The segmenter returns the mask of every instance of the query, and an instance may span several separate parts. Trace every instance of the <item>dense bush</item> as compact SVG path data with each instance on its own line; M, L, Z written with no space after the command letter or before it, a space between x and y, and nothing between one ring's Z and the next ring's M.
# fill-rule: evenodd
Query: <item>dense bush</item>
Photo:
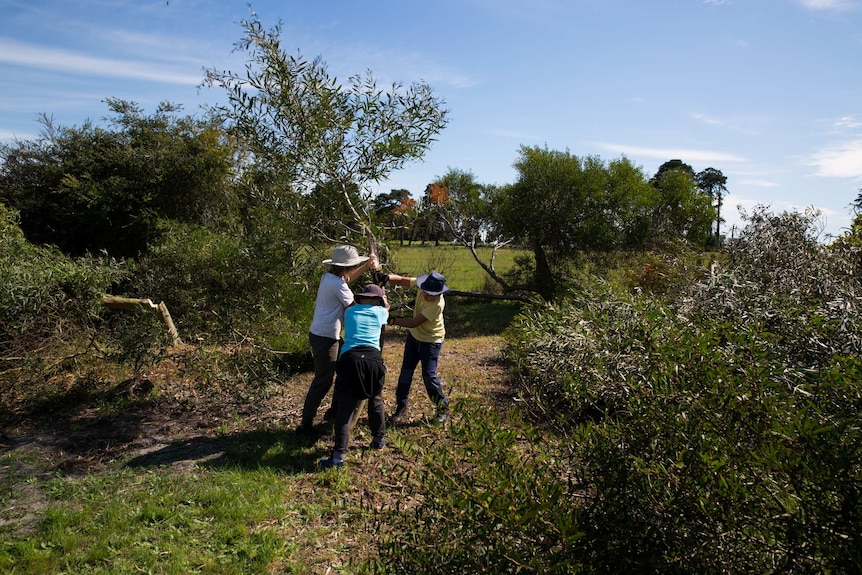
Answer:
M616 292L605 282L596 282L593 286L553 305L533 307L524 311L511 326L505 355L530 409L539 411L544 418L571 426L591 418L625 409L632 386L641 385L672 321L667 316L667 311L648 298Z
M140 260L135 277L123 288L135 297L144 297L166 302L179 329L190 338L219 338L241 332L254 333L253 338L278 339L277 347L291 349L307 344L307 329L313 310L313 292L307 294L310 284L315 286L318 278L313 276L314 272L320 273L319 265L314 266L304 250L295 250L287 239L274 235L275 225L264 226L270 233L264 238L215 233L201 226L163 224L161 242L151 248L150 252Z
M110 260L87 257L74 260L49 247L38 247L29 243L18 225L17 214L0 203L0 282L4 287L0 292L0 348L7 356L12 348L23 354L39 349L48 339L79 336L81 327L87 327L100 308L102 295L112 283L121 279L126 274L120 263Z
M0 200L21 213L21 228L32 243L56 245L64 253L74 256L104 252L116 257L135 257L147 251L150 243L156 239L158 221L163 218L212 226L218 225L233 203L231 182L231 152L214 121L178 116L178 108L168 103L160 104L154 114L147 115L133 102L107 99L113 118L109 127L95 126L88 122L79 127L56 126L44 117L45 130L37 140L0 144Z
M73 260L53 248L36 246L27 241L17 223L17 214L0 203L0 284L4 287L0 292L0 403L13 402L17 394L26 392L24 383L32 378L37 387L57 356L85 349L101 323L101 297L113 283L126 276L125 267L119 262L89 256Z
M422 486L423 502L413 514L414 525L383 547L382 561L397 572L445 572L434 565L449 565L477 572L812 573L858 573L862 567L862 438L858 415L862 406L862 330L857 319L862 296L856 255L817 242L814 214L774 215L756 210L741 238L731 247L727 269L716 266L671 305L644 295L630 296L598 283L569 301L525 313L509 328L506 354L522 394L567 447L548 450L522 448L504 433L480 430L504 427L471 413L468 434L457 436L468 445L476 440L473 459L432 461ZM534 505L513 504L513 492ZM551 531L550 525L564 525L568 536ZM392 557L398 549L410 559ZM498 483L498 492L482 487Z

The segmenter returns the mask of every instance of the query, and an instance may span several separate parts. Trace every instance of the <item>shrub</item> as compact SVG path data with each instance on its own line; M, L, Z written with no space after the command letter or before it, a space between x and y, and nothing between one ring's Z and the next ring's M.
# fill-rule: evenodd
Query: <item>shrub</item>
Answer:
M567 472L590 491L581 511L584 534L577 548L587 572L764 572L858 572L862 566L862 498L862 433L857 421L862 402L862 328L858 320L862 293L856 255L821 244L813 231L817 214L772 215L757 209L740 239L729 248L727 269L715 265L703 281L680 290L680 299L667 305L651 298L619 295L600 285L559 306L532 309L515 322L509 332L506 352L515 378L536 410L567 430L570 458Z
M249 338L265 341L293 352L300 344L294 340L301 340L306 346L307 329L313 310L313 296L307 293L310 282L311 268L306 255L293 253L285 241L275 238L258 242L254 239L213 232L203 227L175 224L163 224L163 240L141 259L136 276L125 288L135 297L144 297L166 303L181 333L192 338L211 336L231 339L238 333L250 333Z
M512 413L505 417L493 412L462 404L457 406L449 441L437 443L423 456L416 480L419 486L418 493L405 493L401 500L410 501L414 495L421 503L383 517L385 535L380 542L374 572L411 574L492 573L576 573L581 569L576 549L584 533L578 508L570 502L579 494L574 486L559 475L558 459L541 447L543 440L539 432Z
M85 348L85 342L95 336L100 325L101 297L111 285L127 275L123 263L89 256L73 260L51 247L35 246L27 241L17 224L17 213L0 204L0 283L4 286L0 293L0 400L5 404L12 404L17 397L30 393L30 384L37 386L43 384L58 356L68 353L70 348L77 353Z
M17 224L17 214L0 203L0 281L4 287L0 292L0 348L8 355L13 348L24 355L42 347L51 340L59 341L79 336L97 314L101 305L101 297L112 283L125 276L124 266L115 261L89 257L72 260L53 248L35 246L27 241Z
M528 400L527 407L539 412L544 418L557 421L569 427L595 417L624 410L633 385L642 385L658 346L670 324L667 311L648 298L630 294L618 294L606 283L599 281L554 305L536 305L527 309L514 319L507 332L507 344L504 355L519 391Z

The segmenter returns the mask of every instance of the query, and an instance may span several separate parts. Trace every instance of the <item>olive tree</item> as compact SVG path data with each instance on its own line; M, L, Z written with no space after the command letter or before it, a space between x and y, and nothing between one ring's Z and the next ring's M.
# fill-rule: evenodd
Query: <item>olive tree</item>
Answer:
M407 86L395 82L385 90L380 88L370 71L354 74L343 83L330 73L326 63L319 57L307 59L300 53L291 56L281 47L281 23L269 30L265 29L256 14L241 22L245 33L235 47L247 57L243 72L208 69L204 85L226 89L227 103L211 107L225 122L247 153L246 169L267 175L256 179L263 200L278 208L282 216L289 217L303 212L305 197L314 189L336 190L353 221L342 221L344 239L369 230L370 187L411 161L421 159L447 122L447 110L428 84L418 81ZM324 220L330 215L322 212L316 216ZM334 238L319 237L310 239L329 240Z

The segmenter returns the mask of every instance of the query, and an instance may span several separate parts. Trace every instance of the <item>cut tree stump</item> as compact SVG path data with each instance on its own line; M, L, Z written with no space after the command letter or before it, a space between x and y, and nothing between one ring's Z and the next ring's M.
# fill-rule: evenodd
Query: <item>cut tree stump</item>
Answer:
M182 342L180 337L165 303L154 304L150 299L129 298L105 294L102 299L103 306L110 309L125 310L133 311L143 307L157 310L163 323L167 326L169 332L173 339L173 345L181 345Z

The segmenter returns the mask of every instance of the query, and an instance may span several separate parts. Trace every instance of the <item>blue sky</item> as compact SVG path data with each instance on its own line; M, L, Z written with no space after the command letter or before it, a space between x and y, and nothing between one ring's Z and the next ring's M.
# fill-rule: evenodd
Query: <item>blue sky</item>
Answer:
M822 210L826 233L838 234L850 224L849 207L862 185L862 0L438 0L434 2L393 1L259 0L251 3L267 28L283 21L283 46L311 58L320 55L338 78L371 69L379 83L427 81L451 109L450 123L425 158L392 175L379 189L405 188L420 196L426 185L452 168L471 171L481 183L513 183L519 145L540 146L611 160L625 155L650 176L668 159L681 159L698 171L712 166L727 175L726 229L740 222L737 209L763 204L777 212L815 207ZM249 15L248 2L228 0L0 0L0 140L33 138L42 129L36 117L43 112L62 125L80 125L86 118L99 123L107 114L106 97L134 100L150 113L161 100L182 104L187 114L224 97L217 89L199 88L205 67L242 70L242 61L232 48L243 32L238 22Z

